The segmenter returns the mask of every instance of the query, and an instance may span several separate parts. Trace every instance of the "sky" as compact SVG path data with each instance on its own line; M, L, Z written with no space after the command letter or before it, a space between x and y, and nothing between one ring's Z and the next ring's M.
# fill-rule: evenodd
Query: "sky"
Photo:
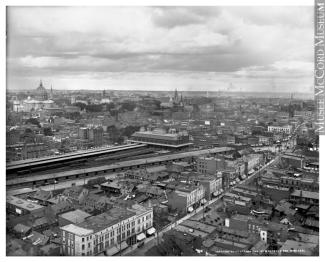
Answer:
M296 6L260 7L254 6L176 7L34 7L7 7L7 89L12 90L36 89L41 78L46 88L61 90L67 89L76 90L82 89L115 90L185 90L189 91L200 90L216 91L220 90L258 92L313 92L313 6Z

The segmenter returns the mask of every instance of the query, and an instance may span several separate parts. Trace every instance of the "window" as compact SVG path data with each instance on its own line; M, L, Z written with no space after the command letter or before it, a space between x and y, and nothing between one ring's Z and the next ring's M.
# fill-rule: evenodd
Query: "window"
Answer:
M84 242L84 238L82 238L82 242Z
M85 245L83 243L82 245L82 250L86 249L85 248Z
M88 248L90 248L90 243L88 243Z

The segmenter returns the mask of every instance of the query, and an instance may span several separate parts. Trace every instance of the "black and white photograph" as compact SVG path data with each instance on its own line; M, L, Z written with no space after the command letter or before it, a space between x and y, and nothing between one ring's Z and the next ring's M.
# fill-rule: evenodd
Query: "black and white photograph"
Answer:
M143 4L113 5L109 2L101 5L66 5L50 1L51 5L6 2L4 6L4 56L3 107L5 135L2 145L7 147L3 154L3 193L6 205L2 227L4 257L68 256L187 257L306 257L319 257L319 185L321 169L324 175L324 159L320 170L320 141L325 133L324 108L324 33L325 9L324 0L316 0L294 5L283 1L285 5L264 1L269 5L243 4L202 5L198 2L178 5L157 5Z

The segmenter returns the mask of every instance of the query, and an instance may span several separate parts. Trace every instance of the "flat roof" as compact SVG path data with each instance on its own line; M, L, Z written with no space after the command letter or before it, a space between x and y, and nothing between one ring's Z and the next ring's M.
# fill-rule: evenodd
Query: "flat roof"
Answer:
M32 193L37 191L37 189L27 188L23 188L19 189L7 190L6 193L7 196L14 196L23 194Z
M30 211L38 210L39 209L44 208L44 207L35 203L33 203L29 201L13 196L7 196L6 198L6 202L10 204L14 205L23 209Z
M136 213L128 210L127 209L117 208L115 207L104 213L100 214L96 216L93 216L87 219L83 222L78 224L79 227L83 227L84 228L93 230L95 232L99 231L106 228L114 225L122 221L132 217L136 215Z
M208 233L202 231L197 229L193 229L193 230L191 233L189 230L190 228L181 224L180 224L178 225L177 225L175 229L178 231L185 233L190 235L199 237L204 238L209 235L208 234Z
M244 215L238 214L235 215L230 218L233 219L234 219L246 222L253 219L251 216Z
M189 220L185 220L180 224L187 227L208 233L212 233L216 228L215 226L209 225L196 221Z
M153 145L164 146L169 147L176 148L192 145L194 144L190 142L186 143L173 145L173 144L157 143L155 142L141 141L129 139L128 141L131 142L139 143L144 145L146 144Z
M235 187L236 188L232 188L232 192L234 192L245 193L253 196L257 196L258 194L258 193L253 191L247 190L241 188Z
M185 152L154 157L123 161L114 164L88 168L72 170L55 173L51 173L43 175L39 175L12 179L6 181L6 185L13 185L21 183L26 183L52 178L62 177L75 175L80 174L95 172L120 168L142 165L164 161L170 161L183 158L190 157L196 157L200 155L214 153L226 152L234 149L230 147L217 147L217 148L201 150Z
M310 256L312 252L312 249L316 247L317 245L317 244L302 242L297 241L293 240L286 240L280 249L282 252L290 254L297 254ZM298 254L297 250L302 250L302 252L299 252Z
M7 171L8 170L22 167L35 165L40 164L45 164L49 162L55 162L71 158L72 159L83 157L90 156L102 153L106 153L125 150L135 148L144 147L145 145L137 143L138 144L130 144L111 147L107 148L93 149L87 150L80 152L67 153L67 154L56 156L51 156L34 159L21 160L17 161L13 161L6 164Z
M93 233L94 231L91 229L87 229L74 224L71 224L61 227L61 230L63 230L74 234L80 236L86 236Z
M147 137L158 138L172 140L177 140L179 136L180 137L185 135L178 133L169 133L150 131L138 131L133 134L132 137L137 137L135 136L142 137Z
M319 193L317 192L308 191L298 190L294 190L291 194L292 196L296 196L300 197L301 196L305 198L315 199L319 199Z
M64 213L60 215L59 216L73 223L78 223L82 222L87 218L91 216L91 215L79 209L72 211L65 213Z
M214 243L217 247L219 243L220 244L223 244L235 247L242 249L244 249L248 246L245 244L244 244L228 240L217 237L214 239Z

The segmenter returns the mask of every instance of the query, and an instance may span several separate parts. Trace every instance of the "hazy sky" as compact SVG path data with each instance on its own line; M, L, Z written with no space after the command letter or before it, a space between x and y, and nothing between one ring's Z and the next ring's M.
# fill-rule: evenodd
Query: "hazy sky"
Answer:
M283 7L92 7L11 7L7 9L7 81L9 89L35 89L41 78L48 89L52 83L54 89L127 89L150 90L212 90L225 89L232 83L233 88L251 91L262 91L311 92L313 83L313 7Z

